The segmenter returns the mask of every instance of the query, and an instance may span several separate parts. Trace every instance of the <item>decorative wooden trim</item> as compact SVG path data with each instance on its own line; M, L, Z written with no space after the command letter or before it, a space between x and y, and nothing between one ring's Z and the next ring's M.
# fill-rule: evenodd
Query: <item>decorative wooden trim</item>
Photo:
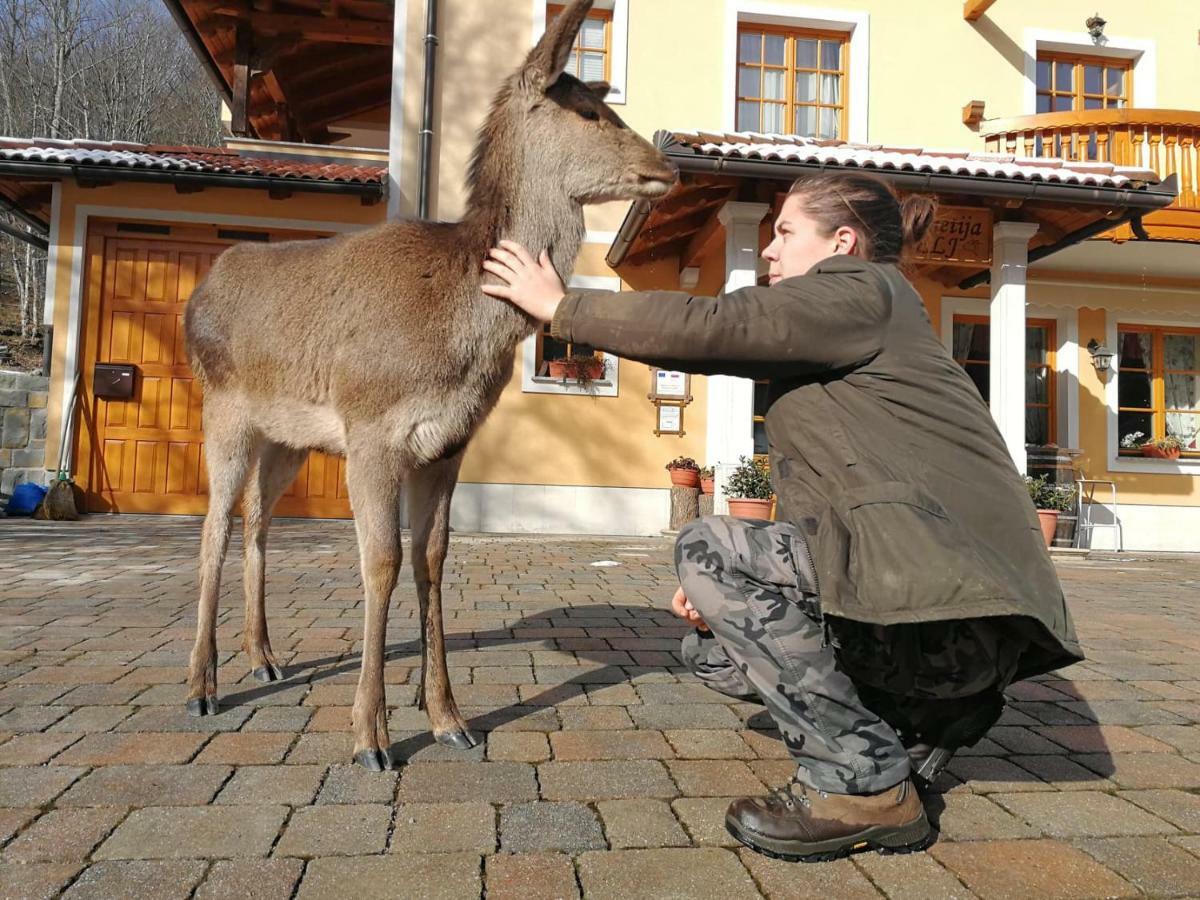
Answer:
M974 22L981 18L997 0L965 0L963 7L963 18L967 21Z
M982 135L988 139L997 139L1014 132L1038 130L1042 131L1080 127L1111 126L1119 125L1200 127L1200 111L1166 109L1127 108L1100 110L1080 110L987 120L987 130Z
M964 124L973 127L978 125L982 122L985 112L985 101L975 100L969 102L963 107L962 114L962 120Z

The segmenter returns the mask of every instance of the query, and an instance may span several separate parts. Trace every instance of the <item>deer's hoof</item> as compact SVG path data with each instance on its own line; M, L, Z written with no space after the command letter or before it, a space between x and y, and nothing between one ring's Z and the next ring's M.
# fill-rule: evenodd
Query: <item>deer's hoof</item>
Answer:
M459 750L468 750L480 744L480 739L469 730L462 729L435 734L435 740L442 745Z
M218 714L219 710L219 706L217 698L214 694L205 697L189 699L186 704L188 713L193 717L214 716Z
M265 683L269 683L283 680L283 673L279 666L272 664L269 664L259 667L253 670L253 676L258 682Z
M382 772L391 770L393 766L393 761L389 750L366 749L356 753L354 759L355 763L373 772Z

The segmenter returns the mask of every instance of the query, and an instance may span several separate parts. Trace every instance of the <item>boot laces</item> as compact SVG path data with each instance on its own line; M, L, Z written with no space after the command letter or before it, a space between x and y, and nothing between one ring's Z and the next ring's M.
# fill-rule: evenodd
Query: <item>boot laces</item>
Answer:
M802 782L792 780L780 787L771 790L769 796L776 804L781 804L789 810L795 810L797 806L811 807L812 801L808 794L809 788ZM823 797L829 796L821 791L817 792Z

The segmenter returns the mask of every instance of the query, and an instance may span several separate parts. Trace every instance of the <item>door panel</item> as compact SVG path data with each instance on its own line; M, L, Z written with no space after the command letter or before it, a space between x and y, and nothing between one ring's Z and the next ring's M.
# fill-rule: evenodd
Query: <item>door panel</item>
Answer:
M89 510L140 513L202 514L208 505L202 429L202 392L188 365L182 320L188 297L227 244L199 233L186 238L162 239L120 234L112 224L95 226L88 242L87 328L83 357L83 424L79 437L80 480ZM313 452L275 513L292 516L349 517L343 459ZM133 398L122 401L96 400L91 379L94 362L131 363L137 366Z

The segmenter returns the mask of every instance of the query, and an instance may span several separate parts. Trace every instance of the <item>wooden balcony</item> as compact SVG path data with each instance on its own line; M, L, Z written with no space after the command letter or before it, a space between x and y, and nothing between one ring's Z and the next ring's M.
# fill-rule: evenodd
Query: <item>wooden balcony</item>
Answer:
M1170 207L1146 216L1143 224L1153 239L1200 242L1200 111L1128 108L1051 113L982 122L980 129L988 151L1028 157L1060 157L1069 160L1107 162L1123 166L1139 166L1153 170L1163 178L1176 173L1179 178L1179 197ZM1132 237L1129 226L1123 226L1104 236L1121 241Z

